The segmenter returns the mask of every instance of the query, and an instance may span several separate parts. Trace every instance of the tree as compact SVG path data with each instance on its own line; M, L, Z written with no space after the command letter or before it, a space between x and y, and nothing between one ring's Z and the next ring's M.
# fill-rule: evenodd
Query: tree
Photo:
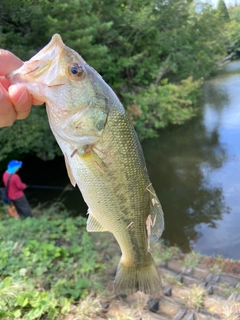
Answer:
M107 38L101 38L100 42L105 42L111 54L112 64L104 66L103 74L109 83L113 84L115 90L120 97L131 116L141 138L156 136L158 127L164 127L170 123L182 123L196 114L196 100L202 77L209 77L217 68L217 62L225 53L222 27L217 12L206 4L200 14L196 13L194 3L187 4L184 0L174 0L153 2L136 0L123 2L106 0L99 3L101 15L114 23ZM189 81L181 82L185 79L191 79L192 85ZM181 92L182 96L177 95Z
M1 0L0 3L0 33L1 47L12 51L22 59L27 60L33 55L49 40L48 33L48 24L47 17L48 5L47 1L41 0Z
M229 21L229 14L225 3L224 0L219 0L218 6L217 9L219 11L220 15L224 21Z
M227 38L226 45L227 50L229 54L233 53L236 58L239 58L240 54L240 6L234 6L229 9L230 22L229 20L229 22L225 24L225 30Z

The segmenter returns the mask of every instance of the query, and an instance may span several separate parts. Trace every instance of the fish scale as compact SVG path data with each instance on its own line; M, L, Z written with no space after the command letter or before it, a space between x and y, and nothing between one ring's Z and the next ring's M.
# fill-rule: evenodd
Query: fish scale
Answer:
M23 83L34 97L46 102L48 118L51 129L64 155L69 177L73 185L77 184L89 208L88 213L87 228L89 232L101 232L108 231L113 233L122 251L122 256L119 263L115 279L116 292L131 294L139 290L151 294L161 289L161 282L154 262L149 250L149 241L157 241L161 235L164 228L163 212L159 201L149 179L141 146L135 131L130 122L123 107L115 94L98 73L85 62L79 54L65 45L59 35L54 35L50 43L21 67L13 72L8 76L11 83Z

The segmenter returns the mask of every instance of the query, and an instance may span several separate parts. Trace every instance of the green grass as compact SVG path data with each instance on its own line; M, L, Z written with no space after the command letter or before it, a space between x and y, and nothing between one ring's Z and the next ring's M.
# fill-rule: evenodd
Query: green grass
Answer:
M156 263L159 264L160 264L165 261L172 259L178 258L181 251L178 247L167 247L161 240L156 243L151 245L151 252L153 256Z
M182 299L184 303L188 309L192 309L198 311L200 307L201 308L203 307L204 299L204 298L206 295L206 289L201 286L195 286L188 290L186 296Z
M100 277L96 276L102 272L102 265L98 261L98 254L90 235L86 231L86 221L83 217L71 218L65 210L59 210L59 206L55 206L42 211L36 218L22 220L9 218L0 210L0 319L10 319L23 318L27 320L38 319L43 316L49 319L53 319L68 312L71 304L83 299L91 292L101 290Z
M186 254L185 258L183 262L183 263L185 267L194 268L198 265L200 261L202 256L201 255L201 254L195 251L191 251L190 253Z
M220 255L217 255L214 260L215 260L214 265L209 269L212 273L216 274L220 274L224 268L226 264L226 260Z
M173 274L165 272L161 277L162 281L164 285L176 285L180 287L183 287L183 283L180 282L179 279L178 275Z

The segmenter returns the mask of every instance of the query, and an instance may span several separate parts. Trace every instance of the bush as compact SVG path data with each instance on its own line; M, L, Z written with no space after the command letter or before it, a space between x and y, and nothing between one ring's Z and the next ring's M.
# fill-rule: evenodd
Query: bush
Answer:
M181 81L180 85L168 83L167 79L163 80L160 85L152 85L146 89L142 89L139 93L135 103L128 110L129 115L135 126L138 132L140 139L158 137L158 130L163 128L170 124L182 124L193 117L197 115L198 110L197 103L198 99L201 94L202 79L194 81L191 76L187 79Z

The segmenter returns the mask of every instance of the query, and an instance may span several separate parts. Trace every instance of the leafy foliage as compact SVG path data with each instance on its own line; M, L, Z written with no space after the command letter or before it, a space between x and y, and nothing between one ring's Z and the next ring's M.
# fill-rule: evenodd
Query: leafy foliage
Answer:
M186 4L185 0L171 0L167 1L161 0L157 2L157 7L154 1L144 1L140 0L130 1L126 1L123 5L122 1L115 0L114 2L110 1L105 1L101 7L103 17L108 14L110 18L114 23L106 42L108 46L115 65L114 73L106 72L112 76L106 80L115 87L119 81L128 88L134 85L150 85L152 82L158 84L162 78L166 78L166 76L175 82L186 78L192 75L196 79L203 77L207 77L216 67L214 59L216 54L220 55L224 53L224 48L221 47L222 42L221 35L222 37L221 26L217 12L213 10L211 6L205 6L200 15L196 13L194 3ZM207 60L208 55L209 63Z
M50 2L43 0L4 0L0 2L0 31L1 47L12 51L22 59L27 60L33 55L49 40L47 14Z
M22 220L8 219L1 222L0 229L0 317L7 319L23 317L28 320L37 319L46 314L49 319L55 319L57 315L64 314L69 311L70 303L86 296L90 289L94 288L92 281L92 274L96 272L101 266L97 261L97 255L93 249L93 245L88 234L85 230L85 219L81 217L74 219L67 217L65 211L58 214L52 214L52 216L44 215L42 217Z
M240 6L234 6L229 9L230 22L226 23L225 24L225 30L227 38L226 46L228 51L228 53L234 53L237 59L240 55L240 22Z
M47 44L53 33L60 33L65 43L80 53L86 61L96 69L116 92L125 107L132 117L132 106L137 105L139 116L133 115L133 121L141 139L157 136L159 128L163 128L170 124L182 124L196 114L197 102L201 80L211 75L217 68L217 61L225 56L226 37L222 27L222 20L219 16L218 12L208 5L204 5L200 13L196 13L196 2L181 0L158 1L136 0L127 1L115 0L96 1L78 0L65 1L59 0L2 0L0 4L0 35L1 47L11 50L25 61L42 47ZM46 124L46 117L43 112L37 111L39 122L38 126L33 129L39 133L39 140L32 132L33 127L31 119L25 125L24 130L28 148L22 147L22 133L19 138L15 139L16 135L13 131L18 132L18 126L9 127L0 143L0 148L4 149L2 159L12 152L28 153L34 153L43 158L51 158L59 151L52 138L44 139L46 136L50 137L49 129Z
M49 27L48 32L48 40L42 45L46 45L54 33L59 33L62 37L67 45L81 54L87 61L91 65L97 70L104 69L101 67L108 63L108 49L106 45L98 40L98 34L106 34L112 28L112 22L107 19L103 19L102 20L94 6L98 1L78 0L73 0L68 2L61 0L54 0L51 5L49 13L47 18Z
M50 132L49 126L47 118L46 113L43 107L37 107L32 109L30 116L24 121L18 121L14 123L12 127L7 127L0 130L0 141L1 148L0 161L1 161L7 158L13 153L15 159L21 155L28 154L32 153L37 155L40 159L53 159L55 155L61 155L60 150L57 145L53 136Z
M227 21L229 20L229 16L227 8L224 0L219 0L217 9L218 9L219 12L223 20Z
M201 80L195 82L191 77L182 81L180 85L172 84L165 80L161 81L161 85L152 85L138 93L137 102L132 104L132 107L128 109L130 117L135 122L135 126L139 133L140 139L145 137L150 138L158 136L157 129L164 128L168 124L182 124L187 120L191 118L197 114L197 106L196 108L197 99L200 93ZM140 121L136 120L140 119Z

